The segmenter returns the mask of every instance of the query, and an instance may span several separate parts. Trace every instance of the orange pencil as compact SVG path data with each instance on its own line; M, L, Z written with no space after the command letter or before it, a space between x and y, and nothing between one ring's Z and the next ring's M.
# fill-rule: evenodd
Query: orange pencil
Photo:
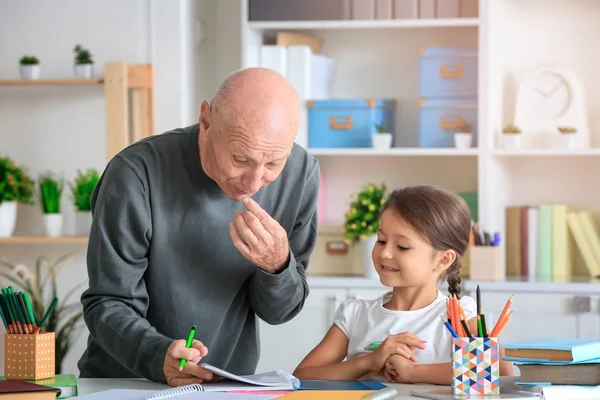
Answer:
M498 337L509 321L511 316L512 316L513 311L511 310L503 319L503 320L497 322L496 326L493 331L493 335L489 335L493 337Z
M456 327L455 330L459 335L461 337L466 337L466 333L462 327L462 326L460 322L460 317L459 306L458 301L455 295L452 295L451 299L452 311L454 316L453 317L453 326L455 323Z
M497 321L496 324L492 330L492 333L496 333L497 332L497 328L502 320L507 314L512 303L513 302L514 294L508 299L508 300ZM489 336L493 336L491 333Z

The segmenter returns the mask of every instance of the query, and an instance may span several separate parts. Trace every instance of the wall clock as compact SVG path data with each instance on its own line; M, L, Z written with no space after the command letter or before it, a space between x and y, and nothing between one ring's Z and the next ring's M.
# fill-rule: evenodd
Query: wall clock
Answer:
M515 112L515 124L520 127L523 133L521 146L529 148L540 148L555 147L558 126L572 126L577 128L576 139L576 148L589 148L590 144L586 104L582 85L573 72L565 69L550 67L541 67L527 73L520 82L518 87Z

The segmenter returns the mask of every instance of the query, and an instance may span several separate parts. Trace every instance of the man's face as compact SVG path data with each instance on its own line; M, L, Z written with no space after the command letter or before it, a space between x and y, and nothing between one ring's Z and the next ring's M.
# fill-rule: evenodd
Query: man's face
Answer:
M264 123L257 121L253 123L246 123L235 118L228 121L215 121L210 114L210 109L205 110L203 105L200 121L200 147L205 149L201 152L203 168L229 198L239 201L246 196L252 196L265 186L277 179L284 167L292 149L295 133L290 134L289 122L272 115L271 118L266 118Z

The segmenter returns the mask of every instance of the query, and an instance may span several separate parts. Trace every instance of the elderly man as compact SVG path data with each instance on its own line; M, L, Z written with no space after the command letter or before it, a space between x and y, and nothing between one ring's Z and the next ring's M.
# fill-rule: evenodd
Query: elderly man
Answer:
M298 128L300 104L294 89L283 77L268 69L250 68L231 75L220 87L210 104L202 102L198 124L145 139L125 149L110 161L95 191L92 201L94 219L90 236L87 256L89 287L82 295L85 321L90 332L87 348L78 364L82 377L141 377L175 386L211 380L214 375L197 365L200 360L239 374L254 373L260 355L256 315L270 324L281 324L293 318L302 308L309 291L305 275L309 257L315 245L317 231L316 204L319 182L319 162L294 142ZM193 348L186 348L185 340L193 324L197 327ZM189 360L179 372L180 359Z

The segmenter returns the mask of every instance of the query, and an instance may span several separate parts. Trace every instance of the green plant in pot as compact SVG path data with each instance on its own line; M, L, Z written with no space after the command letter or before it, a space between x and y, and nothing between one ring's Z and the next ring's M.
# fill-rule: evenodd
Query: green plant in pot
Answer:
M29 176L24 166L18 166L9 156L0 157L0 237L10 237L13 233L16 225L18 204L33 205L34 187L35 183Z
M392 145L393 137L390 131L388 126L384 124L378 124L376 123L374 124L376 132L372 134L372 147L376 149L389 149Z
M507 124L503 129L503 143L505 148L516 149L521 147L521 133L522 133L520 128L514 124Z
M558 147L563 148L571 149L576 147L576 138L577 128L570 126L557 126L558 133L557 142Z
M21 58L19 62L20 66L20 70L19 70L21 78L25 80L30 80L39 79L41 69L39 60L37 57L30 55L26 55Z
M55 373L60 374L62 370L62 365L65 357L80 334L83 326L83 312L81 303L77 300L69 302L85 282L79 283L68 290L64 296L58 294L57 280L61 271L72 262L75 254L68 254L54 260L44 256L37 258L33 271L23 264L16 265L0 259L0 276L13 286L13 291L25 291L31 299L35 321L38 325L55 297L60 299L42 327L42 332L55 332Z
M365 271L365 275L373 278L377 277L372 261L371 254L376 241L376 233L379 226L379 220L381 209L386 200L387 185L383 182L380 186L371 181L368 185L364 185L361 191L355 194L348 210L345 215L344 232L344 238L349 244L353 245L360 244L362 257L361 258L362 267Z
M76 211L75 214L75 229L77 235L88 235L90 230L92 220L91 203L93 192L100 178L99 172L95 169L91 168L84 171L78 170L74 181L69 184L71 191L73 203Z
M44 223L47 236L52 237L57 237L61 235L63 226L63 216L61 212L61 198L64 185L64 181L60 178L56 177L53 173L49 172L39 177L39 184L40 201L44 219Z
M93 74L93 66L94 62L91 54L89 50L82 47L81 45L77 44L73 50L75 54L74 61L74 72L76 77L82 79L90 79Z

